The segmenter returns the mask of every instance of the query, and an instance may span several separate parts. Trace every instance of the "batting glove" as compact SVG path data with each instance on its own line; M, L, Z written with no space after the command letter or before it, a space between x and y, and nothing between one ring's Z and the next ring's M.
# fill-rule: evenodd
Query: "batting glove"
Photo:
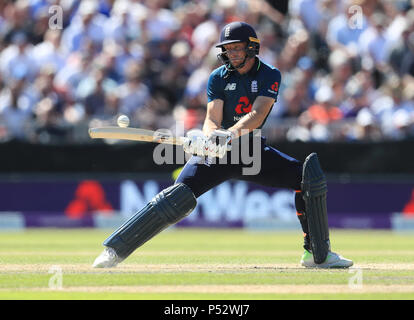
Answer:
M231 150L231 142L234 137L233 133L227 130L223 129L217 129L219 130L214 130L210 135L208 139L209 141L209 149L208 147L210 157L217 157L221 158L225 156L227 152Z
M208 154L209 141L208 140L200 130L189 130L191 131L187 132L187 137L184 139L183 148L186 153L192 154L198 156L207 156Z

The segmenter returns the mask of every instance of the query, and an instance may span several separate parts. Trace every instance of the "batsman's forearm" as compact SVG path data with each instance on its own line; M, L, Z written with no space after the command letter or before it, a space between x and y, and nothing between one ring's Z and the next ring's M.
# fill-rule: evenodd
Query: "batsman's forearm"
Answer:
M203 132L205 136L209 136L211 132L212 132L215 130L220 129L221 126L215 121L212 120L208 118L206 118L204 122L203 128Z
M230 131L234 134L236 139L242 135L247 134L256 129L262 124L265 118L261 113L257 112L257 110L253 110L247 114L239 120L236 124L229 128L227 129Z

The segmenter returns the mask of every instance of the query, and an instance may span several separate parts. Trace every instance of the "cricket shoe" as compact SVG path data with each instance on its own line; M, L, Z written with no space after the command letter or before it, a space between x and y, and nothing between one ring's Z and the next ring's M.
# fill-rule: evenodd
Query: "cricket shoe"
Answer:
M107 247L106 247L102 253L96 258L93 264L94 269L95 268L109 268L114 267L123 260L118 257L118 256L113 248Z
M326 260L322 263L317 265L314 261L313 254L306 250L305 251L301 259L301 265L307 268L348 268L352 266L353 265L353 261L345 258L333 252L329 251Z

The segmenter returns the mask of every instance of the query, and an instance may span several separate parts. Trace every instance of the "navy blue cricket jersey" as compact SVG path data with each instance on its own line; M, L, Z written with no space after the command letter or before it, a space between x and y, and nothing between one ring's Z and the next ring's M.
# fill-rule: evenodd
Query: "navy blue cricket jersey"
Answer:
M237 179L254 182L262 185L299 190L302 173L302 163L272 147L265 144L263 136L260 140L260 152L259 156L261 167L260 172L254 175L243 175L243 169L247 166L241 162L236 164L231 163L223 164L218 163L212 164L195 155L188 161L177 179L176 183L182 182L188 186L197 197L224 181L231 179ZM255 64L247 74L241 75L236 71L230 72L223 66L216 69L211 73L208 83L207 92L209 102L219 98L224 101L222 126L226 129L232 126L250 111L257 96L265 96L277 99L281 78L281 74L278 69L263 62L256 58ZM259 128L265 123L267 116ZM249 143L253 143L252 139Z
M274 98L276 102L278 94L281 80L281 72L276 68L263 62L256 57L255 63L249 72L242 75L238 71L229 72L224 65L216 69L212 72L208 81L207 89L208 103L216 99L220 99L224 101L222 126L226 130L240 120L243 116L251 111L253 104L257 96L264 96ZM267 118L267 115L265 119L258 129L261 129Z

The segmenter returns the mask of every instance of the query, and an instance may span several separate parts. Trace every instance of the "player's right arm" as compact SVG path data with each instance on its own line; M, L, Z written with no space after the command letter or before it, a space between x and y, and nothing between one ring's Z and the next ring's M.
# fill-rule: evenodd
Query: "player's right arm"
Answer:
M221 127L223 116L223 111L224 101L220 99L215 99L212 101L208 102L207 107L207 111L206 116L203 127L203 131L204 135L208 137L214 130L222 128Z
M187 139L183 146L185 152L194 154L201 156L223 157L227 151L227 139L225 145L222 145L212 139L212 133L221 128L223 118L224 98L222 80L219 75L217 68L210 76L207 85L207 96L208 98L206 115L203 126L203 133L204 137L192 137Z
M223 157L227 150L227 146L222 146L210 140L210 134L221 127L222 120L223 114L223 109L224 101L220 99L215 99L207 103L207 111L205 120L203 126L203 136L195 135L191 136L189 131L187 134L187 137L183 144L184 151L191 154L200 156L204 156Z
M220 69L215 69L211 74L208 80L207 87L207 97L208 99L206 116L203 127L203 131L204 135L208 137L214 130L221 128L223 117L224 100L223 81L222 77L220 75Z

